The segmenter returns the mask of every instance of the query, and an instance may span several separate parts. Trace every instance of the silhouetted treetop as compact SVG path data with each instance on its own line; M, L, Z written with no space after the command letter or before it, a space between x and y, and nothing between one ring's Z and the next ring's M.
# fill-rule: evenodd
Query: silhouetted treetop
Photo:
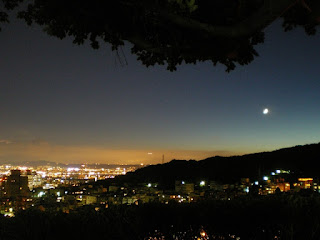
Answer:
M254 48L256 44L265 42L263 30L276 19L280 17L283 19L283 27L286 32L298 26L303 26L307 34L315 34L316 28L320 21L320 0L314 0L116 0L112 1L92 0L88 1L82 0L31 0L27 1L19 0L0 0L8 11L21 4L21 9L17 15L29 24L36 23L41 25L48 34L61 38L72 36L75 44L82 44L89 39L93 48L98 48L101 43L106 42L111 44L113 50L117 51L127 41L133 44L131 50L145 66L156 65L167 65L167 69L171 71L176 70L176 66L182 63L195 63L209 60L215 65L219 62L227 67L227 71L233 70L237 64L244 65L250 63L258 54ZM6 12L0 11L0 23L9 20Z

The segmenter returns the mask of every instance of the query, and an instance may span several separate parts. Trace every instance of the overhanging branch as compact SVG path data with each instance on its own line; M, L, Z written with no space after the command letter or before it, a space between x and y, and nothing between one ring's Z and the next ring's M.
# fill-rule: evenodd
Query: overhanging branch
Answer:
M164 19L174 24L183 28L199 31L201 31L207 34L212 37L222 37L233 38L244 37L249 36L260 30L264 28L274 21L275 19L279 17L287 10L299 2L296 0L266 0L263 6L251 16L239 23L231 26L215 26L197 21L193 19L184 17L176 14L171 13L165 9L161 8L158 9L159 15Z

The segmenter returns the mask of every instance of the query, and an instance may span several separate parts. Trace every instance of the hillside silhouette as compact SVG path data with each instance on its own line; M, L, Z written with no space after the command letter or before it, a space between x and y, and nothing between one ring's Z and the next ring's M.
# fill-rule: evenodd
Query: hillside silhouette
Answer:
M307 145L285 148L269 152L264 152L237 156L225 157L217 156L198 161L192 160L173 160L164 164L153 165L143 168L137 170L124 176L117 177L117 181L133 183L158 182L160 187L173 187L174 181L179 180L191 181L208 180L218 181L224 183L232 183L238 181L242 178L258 179L265 174L269 174L277 169L289 170L298 176L318 177L319 171L317 164L320 159L320 143Z

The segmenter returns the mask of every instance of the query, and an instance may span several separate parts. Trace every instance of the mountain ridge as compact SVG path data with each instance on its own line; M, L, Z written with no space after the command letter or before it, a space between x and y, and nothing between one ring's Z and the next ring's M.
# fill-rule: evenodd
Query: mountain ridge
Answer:
M268 152L263 152L247 154L239 156L234 156L226 157L216 156L197 161L195 160L178 160L174 159L168 163L162 164L152 165L139 169L124 176L119 176L117 180L120 181L135 183L150 182L156 182L163 186L172 186L175 180L196 181L203 179L217 181L225 183L230 183L238 181L242 178L259 179L265 174L269 174L277 169L283 169L288 170L300 176L316 177L320 176L320 168L316 166L320 159L320 143L302 145L297 145L293 147L283 148Z

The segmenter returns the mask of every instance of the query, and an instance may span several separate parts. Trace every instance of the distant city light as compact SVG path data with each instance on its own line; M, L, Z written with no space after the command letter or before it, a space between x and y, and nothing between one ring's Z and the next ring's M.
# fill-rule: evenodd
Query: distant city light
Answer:
M183 181L180 183L184 185L186 183Z
M270 179L266 176L264 176L263 179L265 181L269 180Z
M281 170L276 170L276 173L279 174L281 173Z
M43 197L45 194L45 192L41 191L40 193L39 191L38 197Z
M273 172L271 172L271 175L275 175L275 173Z
M201 231L200 233L201 237L205 237L206 236L206 232L205 231Z
M75 171L79 171L81 169L77 168L68 168L67 170L68 172Z
M150 187L153 185L150 183L149 182L147 186Z
M201 187L205 186L205 181L201 181L200 184Z
M259 182L257 181L255 181L255 185L259 185Z
M313 178L298 178L298 181L304 182L307 181L313 181Z
M152 155L153 153L152 152L148 152L148 155Z

